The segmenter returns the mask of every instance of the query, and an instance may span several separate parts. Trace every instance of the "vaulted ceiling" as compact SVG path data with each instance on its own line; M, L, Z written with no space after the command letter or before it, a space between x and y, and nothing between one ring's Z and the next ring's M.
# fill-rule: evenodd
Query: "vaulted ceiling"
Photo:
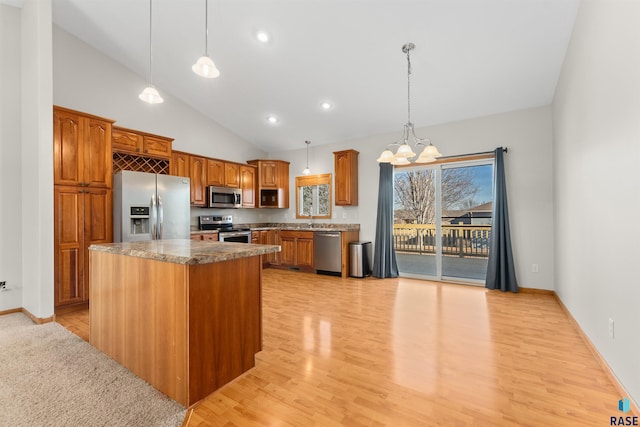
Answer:
M217 79L205 79L192 73L191 66L205 51L205 0L153 0L153 80L159 92L171 94L256 145L268 151L304 148L304 139L323 144L380 133L400 132L407 119L407 60L400 47L413 41L411 88L411 120L417 127L551 104L579 4L579 0L208 0L208 52L222 73ZM149 79L149 0L53 0L54 23L145 78ZM270 40L263 44L254 37L258 30L269 32ZM326 99L333 107L326 111L319 106ZM265 118L274 114L279 122L271 125ZM136 92L131 94L133 102L139 102Z

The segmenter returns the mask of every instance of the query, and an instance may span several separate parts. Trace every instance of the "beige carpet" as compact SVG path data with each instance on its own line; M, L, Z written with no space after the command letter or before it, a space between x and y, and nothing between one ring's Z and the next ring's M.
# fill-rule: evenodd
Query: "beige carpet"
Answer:
M180 426L185 416L185 408L167 397L114 361L57 323L36 325L22 313L0 315L0 426L83 426L128 426Z

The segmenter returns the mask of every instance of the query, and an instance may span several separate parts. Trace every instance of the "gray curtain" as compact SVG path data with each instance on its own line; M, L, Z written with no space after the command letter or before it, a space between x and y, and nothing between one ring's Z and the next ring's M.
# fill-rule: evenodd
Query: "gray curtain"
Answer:
M398 270L396 256L393 244L393 166L389 163L379 163L380 169L378 199L376 231L373 266L373 276L379 278L391 278L398 277Z
M486 279L486 288L491 289L498 289L504 292L508 291L515 292L519 292L515 271L510 234L509 219L507 203L507 194L504 167L503 148L499 147L495 151L494 185L493 190L492 232L490 242L488 263Z

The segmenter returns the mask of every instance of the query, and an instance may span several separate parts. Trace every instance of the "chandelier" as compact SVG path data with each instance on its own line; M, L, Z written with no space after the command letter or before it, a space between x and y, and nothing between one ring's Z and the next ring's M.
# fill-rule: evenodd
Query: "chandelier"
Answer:
M434 162L436 158L442 156L428 138L420 138L416 136L414 126L411 122L410 93L410 78L411 72L410 51L416 47L413 43L408 43L402 46L402 52L406 54L407 60L407 105L408 119L404 127L402 138L395 142L388 145L387 149L383 151L377 161L381 163L391 163L394 165L405 165L413 162L418 163L425 163ZM417 155L414 149L417 151L421 146L425 146L421 153L415 160L409 161ZM392 148L397 148L394 155Z

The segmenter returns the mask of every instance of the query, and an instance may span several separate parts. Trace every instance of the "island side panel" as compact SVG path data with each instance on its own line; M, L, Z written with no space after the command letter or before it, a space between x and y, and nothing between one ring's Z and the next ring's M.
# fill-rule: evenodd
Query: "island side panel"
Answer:
M191 265L189 271L189 338L190 342L189 365L189 404L195 403L240 375L255 366L255 355L262 347L261 300L261 265L260 256L250 257L203 265Z
M182 404L187 406L187 275L187 267L182 265L91 250L90 289L90 343L170 397Z

